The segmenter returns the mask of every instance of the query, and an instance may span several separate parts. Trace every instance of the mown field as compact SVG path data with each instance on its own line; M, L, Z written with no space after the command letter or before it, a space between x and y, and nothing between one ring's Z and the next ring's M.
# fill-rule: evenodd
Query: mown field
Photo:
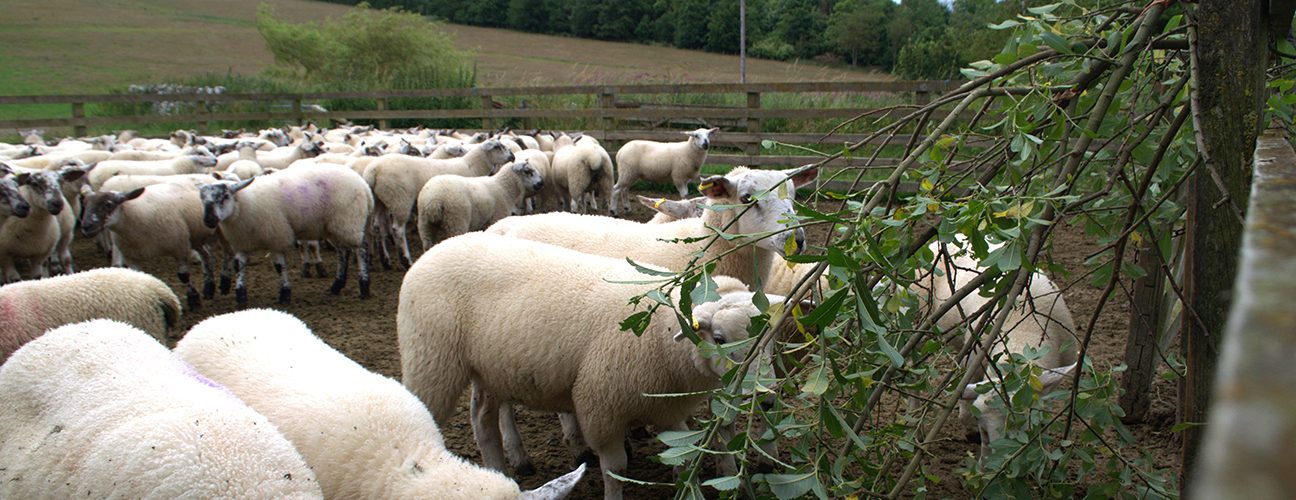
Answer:
M180 77L210 73L254 74L273 65L273 59L255 28L255 11L261 0L224 0L217 2L198 0L49 0L28 2L0 1L6 16L0 16L0 61L0 95L102 92L135 83L170 82ZM735 82L739 76L738 57L643 45L585 40L448 24L446 28L458 47L476 52L479 86L506 86L654 82ZM750 59L747 78L752 82L869 80L889 79L889 75L805 64ZM298 22L339 16L350 7L306 0L274 0L269 2L283 20ZM0 117L14 112L0 110Z

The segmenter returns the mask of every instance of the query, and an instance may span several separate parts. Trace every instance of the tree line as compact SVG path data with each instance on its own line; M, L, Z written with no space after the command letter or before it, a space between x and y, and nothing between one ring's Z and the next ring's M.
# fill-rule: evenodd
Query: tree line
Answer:
M747 0L747 46L750 56L780 60L807 59L892 71L902 78L935 79L959 78L959 69L970 62L987 59L1000 51L1011 33L988 26L1016 16L1045 0L955 0L947 6L939 0L768 0ZM470 3L447 0L369 0L373 8L395 7L455 23L584 38L654 44L732 54L739 53L739 0L478 0ZM337 3L356 4L357 0L326 0Z

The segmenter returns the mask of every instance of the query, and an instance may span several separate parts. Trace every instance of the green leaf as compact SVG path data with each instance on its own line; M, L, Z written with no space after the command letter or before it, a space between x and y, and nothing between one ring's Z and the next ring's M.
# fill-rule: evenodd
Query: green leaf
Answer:
M635 270L642 274L653 276L660 276L664 277L669 276L675 276L676 273L668 271L664 271L647 267L639 264L627 257L626 260Z
M1042 16L1051 13L1058 8L1062 4L1058 3L1054 3L1035 7L1031 7L1027 9L1030 13Z
M667 449L658 454L658 457L662 463L669 465L681 465L686 461L695 458L701 453L701 449L693 445L686 445L688 446L672 447Z
M702 485L714 488L720 491L729 491L736 490L741 484L740 478L736 476L725 476L723 477L713 478L702 483Z
M640 336L645 332L651 321L651 313L648 311L641 311L635 313L628 317L620 323L620 330L625 331L632 331L636 336Z
M826 365L820 364L803 386L801 390L805 393L817 396L824 394L828 390L829 380Z
M703 430L694 430L692 431L665 431L658 434L657 439L662 442L671 447L691 446L703 439L707 432Z
M699 304L719 300L718 286L709 274L703 273L696 287L691 290L689 294L692 304Z
M785 499L798 498L804 495L820 484L815 473L811 472L802 474L767 474L763 477L773 493L780 499Z
M899 368L904 365L904 359L900 354L897 349L888 342L882 332L876 332L879 346L883 352L890 360L894 367Z
M1066 41L1063 37L1052 31L1043 31L1039 34L1045 44L1056 51L1060 54L1069 54L1072 52L1070 43Z
M987 27L994 30L1001 30L1013 28L1021 25L1022 24L1018 21L1010 19L997 24L989 24Z
M761 147L764 149L771 149L775 146L775 142L773 140L765 139L760 142Z

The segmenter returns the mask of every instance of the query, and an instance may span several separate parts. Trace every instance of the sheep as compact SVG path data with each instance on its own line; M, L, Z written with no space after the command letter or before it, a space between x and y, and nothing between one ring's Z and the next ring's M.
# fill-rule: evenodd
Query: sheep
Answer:
M19 219L11 218L0 226L0 265L4 273L0 283L13 282L21 279L16 266L16 261L26 259L37 269L41 277L49 277L49 267L47 261L53 257L64 234L62 227L71 227L70 223L60 226L59 217L66 205L61 188L62 176L58 173L45 170L18 172L15 177L17 184L21 185L20 192L23 198L34 201L27 216ZM69 179L76 179L86 173L80 170L73 170L68 173ZM65 268L70 267L70 262L66 262Z
M1024 353L1027 347L1047 351L1031 362L1041 368L1039 394L1046 394L1067 378L1077 365L1079 341L1073 318L1058 287L1045 274L1034 272L1022 296L1018 297L1004 324L1001 338L994 343L990 352L991 360L1012 353ZM952 297L954 292L978 277L985 269L969 254L948 252L939 242L929 246L938 256L932 267L940 273L929 270L910 289L931 305L939 305ZM961 395L960 418L970 430L972 417L968 405L978 408L975 424L980 438L980 458L989 455L991 443L1003 437L1006 420L1003 407L990 405L994 398L1002 398L1001 390L994 389L987 391L979 387L998 385L997 371L987 366L975 381L963 388ZM934 322L943 332L955 329L972 314L987 306L989 299L972 292ZM965 330L964 342L970 341L970 330ZM980 361L968 359L969 366Z
M318 168L285 170L274 174L236 182L225 181L199 186L205 223L209 228L218 228L235 253L236 283L236 302L241 309L247 305L246 276L247 254L253 251L266 250L274 255L276 268L280 275L279 303L290 303L291 293L284 256L300 240L330 240L338 250L338 267L330 293L339 294L347 279L348 254L353 251L357 254L360 296L367 299L370 285L365 231L374 205L373 196L362 178L348 168L321 164Z
M259 175L265 171L262 166L258 161L256 144L249 141L240 141L236 146L237 159L229 164L223 171L234 175L241 179L247 179Z
M32 206L21 194L17 178L11 175L12 171L6 164L0 162L0 229L10 217L20 219L28 216Z
M279 148L262 155L258 153L257 160L263 170L275 169L284 170L295 161L306 158L312 158L323 153L323 141L307 140L294 147Z
M108 178L119 175L162 175L203 173L206 169L216 165L216 158L208 153L184 155L170 160L142 161L116 160L108 160L99 162L89 173L89 185L98 190Z
M85 193L85 208L82 213L80 225L83 235L93 237L105 229L109 230L112 249L112 265L119 267L133 267L165 257L174 258L177 263L177 277L184 286L187 305L192 309L200 306L199 293L190 280L189 264L191 260L199 262L203 270L203 297L209 300L215 296L215 259L207 244L216 238L216 229L207 227L203 220L203 206L197 184L164 182L125 191L105 190Z
M684 133L690 137L686 141L669 143L641 140L632 140L623 145L616 153L616 163L618 167L617 179L613 189L613 203L621 205L626 211L630 210L628 193L631 186L640 179L658 182L670 182L675 186L681 198L688 195L688 183L698 179L701 166L704 164L710 144L710 136L716 132L718 128L709 128Z
M400 289L397 320L403 384L431 409L435 421L448 422L466 385L473 384L473 428L486 466L499 470L505 467L498 422L499 404L514 402L542 410L576 413L581 431L598 455L604 474L605 498L621 498L621 485L606 473L624 473L626 454L622 444L627 429L638 424L678 430L705 397L697 392L717 388L732 359L706 357L679 331L674 311L664 307L652 314L652 323L641 337L618 331L620 322L635 311L628 298L648 291L652 286L628 284L648 277L621 259L598 257L550 245L483 233L469 233L442 242L425 253L407 273ZM733 293L693 307L696 330L703 343L717 345L746 339L749 319L760 314L748 293ZM510 314L485 313L507 304ZM664 393L690 395L672 398L645 396Z
M438 175L451 174L468 177L494 174L498 167L514 160L513 153L497 141L488 140L459 158L439 160L414 158L405 155L387 154L373 160L364 172L364 179L372 189L378 206L379 218L389 218L389 225L398 246L401 265L407 267L412 260L405 228L416 205L418 193L429 179Z
M293 443L316 474L326 498L462 498L467 499L562 498L575 486L583 472L583 467L533 492L520 492L517 483L502 474L473 464L447 451L437 424L422 403L396 381L369 371L321 341L298 318L274 310L256 309L212 317L194 326L177 345L174 352L204 375L224 386L267 418Z
M611 209L608 186L612 183L613 165L610 157L594 138L589 136L563 134L556 139L555 151L551 163L552 180L556 183L560 193L565 193L570 211L578 213L585 213L587 208L585 197L587 193L595 192L593 199L597 200L599 194L604 195L604 205ZM595 200L594 208L599 206Z
M539 173L526 162L508 164L491 177L466 177L451 175L438 176L431 179L424 185L418 196L417 209L418 230L424 250L444 239L471 231L481 230L511 214L527 195L534 193L543 187L544 182Z
M151 275L132 270L116 268L103 268L79 272L74 274L11 284L0 287L0 364L21 346L51 329L65 325L99 318L117 320L143 330L163 342L178 323L181 313L179 300L166 284Z
M698 197L679 201L662 198L652 198L636 195L641 204L654 210L656 215L645 224L661 224L689 218L700 217L704 211L706 197ZM796 290L796 286L815 268L813 264L790 263L782 259L776 259L764 280L763 291L779 295L790 295ZM821 275L817 281L817 290L829 290L829 284L826 275Z
M804 232L787 219L792 216L792 185L808 182L818 174L816 170L807 170L789 179L789 172L754 170L738 167L725 175L709 177L701 185L709 205L750 205L746 207L706 210L701 218L651 225L607 217L560 213L508 217L488 228L488 232L560 245L589 253L658 265L676 271L684 271L695 258L699 263L719 257L714 274L732 276L754 287L767 275L773 256L803 246ZM731 240L716 236L716 230L743 236ZM753 245L741 245L752 240L757 242Z
M12 166L30 169L57 169L72 161L79 161L85 164L92 164L109 159L114 153L96 150L87 150L85 151L61 151L51 152L47 154L9 161Z
M98 320L58 327L18 350L0 369L0 459L0 498L323 498L314 474L288 440L264 417L196 371L137 328L116 321Z
M558 190L558 185L550 180L553 176L551 164L552 153L547 153L537 149L527 149L515 154L516 161L524 161L531 165L546 181L539 190L527 198L527 213L533 213L537 211L548 211L562 204L563 196Z

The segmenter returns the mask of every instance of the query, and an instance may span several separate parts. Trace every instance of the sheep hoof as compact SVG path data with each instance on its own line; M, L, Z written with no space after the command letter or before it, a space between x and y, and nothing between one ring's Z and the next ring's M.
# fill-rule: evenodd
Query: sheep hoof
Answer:
M380 262L384 270L388 271L392 270L392 264L390 258L380 258Z
M330 289L330 294L335 295L340 295L341 291L345 285L345 280L339 279L335 279Z
M533 465L528 462L520 464L515 468L515 477L528 477L534 475L536 471Z
M402 255L399 259L399 264L401 269L406 270L410 269L410 260Z
M326 276L324 265L320 262L316 262L315 265L316 275L321 278Z
M214 282L208 281L204 283L203 292L203 299L210 300L214 298L216 290L216 286Z
M278 274L282 275L283 273L283 266L277 263L275 263L273 267L274 267L276 274Z
M967 442L977 444L981 444L981 436L979 430L972 430L965 432L965 438Z
M278 304L289 304L291 301L291 288L287 287L281 287L279 293Z
M191 289L186 293L187 305L190 310L196 309L200 307L200 300L198 292L195 290Z
M370 284L369 280L362 280L359 282L360 294L361 299L366 299L370 297Z
M311 274L310 267L308 263L302 263L301 278L310 278Z
M248 302L247 295L247 291L245 287L237 287L235 290L235 294L236 304L238 309L246 309Z
M227 276L220 276L220 285L219 287L221 295L228 295L230 291L231 287L231 278Z

